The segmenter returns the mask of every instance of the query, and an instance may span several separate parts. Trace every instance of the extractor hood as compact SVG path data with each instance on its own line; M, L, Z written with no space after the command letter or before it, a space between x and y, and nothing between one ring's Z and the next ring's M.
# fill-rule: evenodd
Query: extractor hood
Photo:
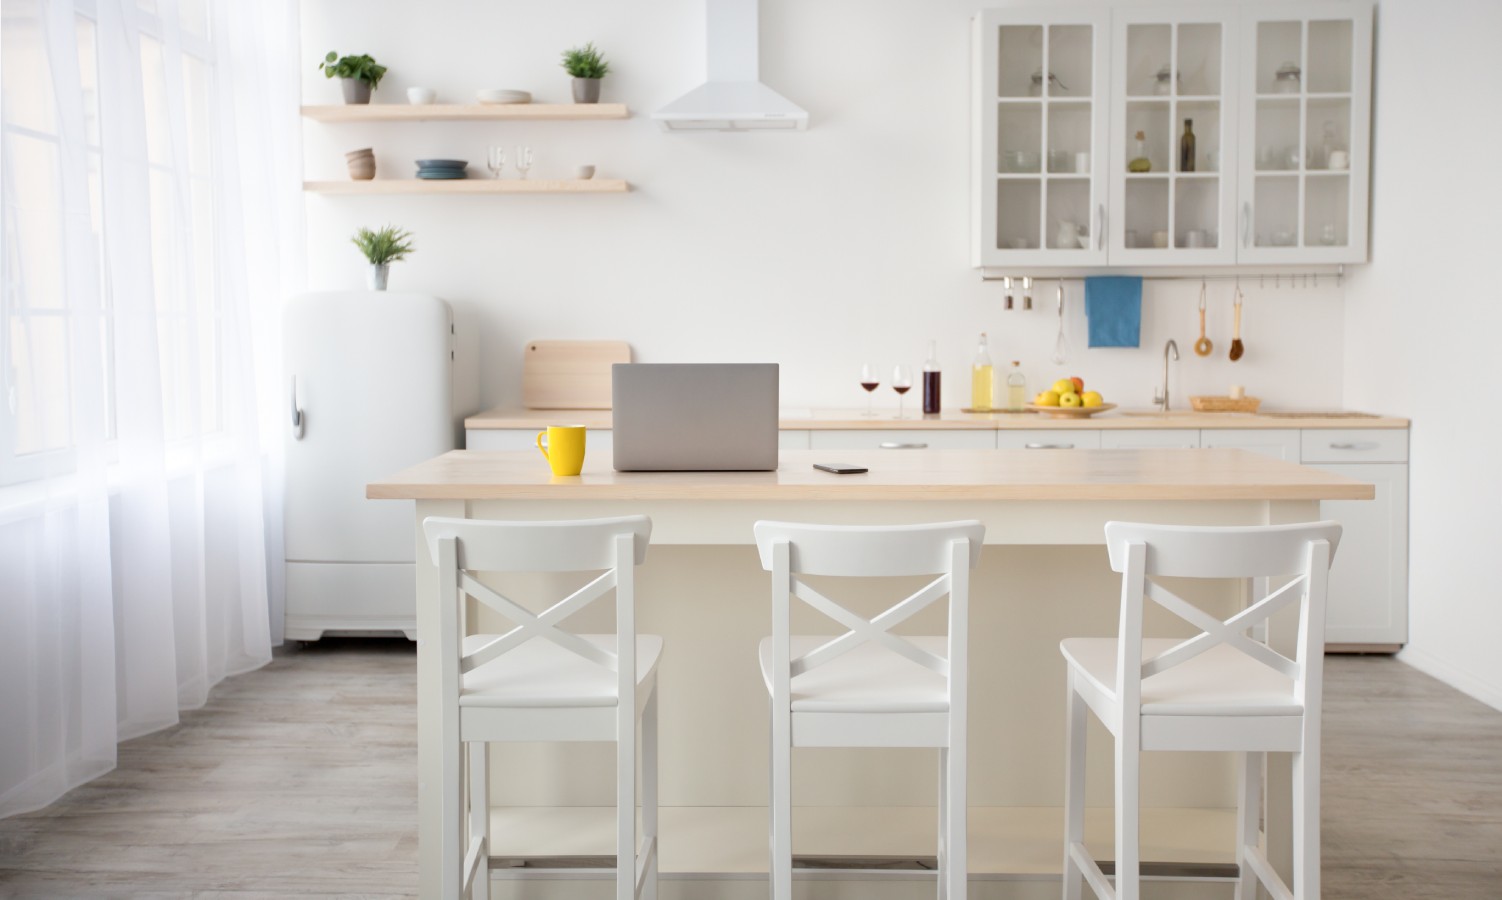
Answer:
M706 0L707 38L707 81L653 114L653 118L667 131L689 131L802 130L807 128L809 114L758 80L759 50L758 0Z

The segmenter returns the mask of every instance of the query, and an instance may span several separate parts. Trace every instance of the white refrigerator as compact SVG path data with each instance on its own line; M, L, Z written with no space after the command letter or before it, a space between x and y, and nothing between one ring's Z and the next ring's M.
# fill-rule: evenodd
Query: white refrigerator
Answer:
M454 331L451 309L443 299L423 294L355 291L306 294L291 301L284 316L284 383L291 400L285 442L285 531L286 577L285 638L314 641L331 632L361 634L402 633L415 638L413 504L365 499L365 483L455 448L457 429L454 398Z

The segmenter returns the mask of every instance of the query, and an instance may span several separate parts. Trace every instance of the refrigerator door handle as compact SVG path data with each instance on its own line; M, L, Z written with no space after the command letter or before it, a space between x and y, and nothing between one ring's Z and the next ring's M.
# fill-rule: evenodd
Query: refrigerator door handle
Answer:
M305 433L304 413L298 405L296 376L292 376L291 405L291 415L292 435L295 440L302 440Z

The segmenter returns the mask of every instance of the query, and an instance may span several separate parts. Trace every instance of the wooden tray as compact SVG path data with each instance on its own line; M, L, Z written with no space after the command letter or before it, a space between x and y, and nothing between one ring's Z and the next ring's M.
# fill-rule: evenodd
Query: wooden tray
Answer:
M1093 407L1057 407L1028 404L1027 409L1047 418L1072 419L1087 418L1095 414L1116 408L1116 404L1108 403Z
M1255 413L1260 406L1261 400L1255 397L1233 398L1226 396L1191 396L1190 399L1193 410L1203 412L1234 412Z

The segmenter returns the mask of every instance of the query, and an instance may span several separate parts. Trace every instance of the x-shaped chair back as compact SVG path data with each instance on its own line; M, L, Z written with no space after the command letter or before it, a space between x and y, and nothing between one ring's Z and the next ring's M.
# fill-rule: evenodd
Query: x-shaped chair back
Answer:
M1125 710L1140 705L1140 681L1182 664L1223 643L1292 680L1296 699L1302 702L1318 684L1322 653L1328 568L1341 537L1341 526L1333 521L1293 525L1213 527L1163 526L1110 521L1106 526L1106 539L1113 569L1123 574L1118 679ZM1154 581L1159 577L1223 579L1289 578L1279 588L1222 621ZM1200 631L1150 659L1142 659L1142 619L1146 598ZM1249 629L1295 603L1299 605L1299 633L1292 659L1247 635Z

